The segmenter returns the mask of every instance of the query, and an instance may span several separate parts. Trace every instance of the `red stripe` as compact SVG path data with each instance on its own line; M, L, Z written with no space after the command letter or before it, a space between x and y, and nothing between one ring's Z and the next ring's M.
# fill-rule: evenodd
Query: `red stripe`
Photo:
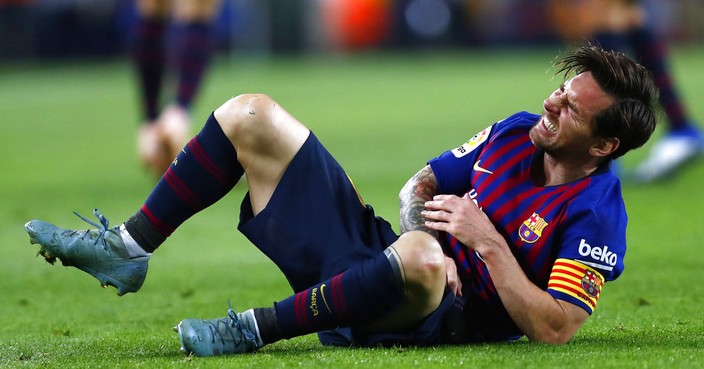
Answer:
M577 272L578 273L584 274L586 270L585 268L566 262L562 261L557 261L553 264L556 266L559 266L571 269Z
M580 290L578 290L572 287L563 285L561 284L549 283L548 286L548 288L554 287L555 288L561 288L567 290L572 293L576 296L580 296L585 294Z
M591 181L591 177L586 177L575 184L566 188L566 190L557 198L550 203L544 210L547 213L551 213L555 206L560 205L568 200L573 199L576 195L580 193L589 185ZM567 204L563 205L566 207Z
M581 283L575 282L574 280L567 278L553 275L550 279L550 283L547 285L549 286L553 284L553 281L561 281L567 283L572 286L577 286L581 287Z
M555 271L553 268L553 275L558 274L558 275L561 274L569 276L571 276L580 280L581 280L582 277L583 276L572 272L564 271L565 270Z
M545 217L553 213L558 206L562 207L558 216L554 216L550 221L553 227L560 223L561 219L564 215L564 210L572 199L579 194L582 190L588 186L590 179L586 178L577 183L576 186L561 186L557 188L555 192L547 193L537 197L528 209L538 209L543 204L548 204L544 208L540 210L541 215ZM542 242L540 247L533 247L526 257L529 263L534 263L542 249ZM508 227L515 227L508 229L513 229L520 226L521 219L527 219L528 214L526 212L525 217L519 218Z
M500 159L505 160L494 172L500 172L515 165L526 157L532 154L534 150L521 150L518 155L508 156L506 153L521 145L525 144L530 141L527 136L513 140L506 145L497 150L489 157L484 165L490 168L494 162ZM485 198L481 202L490 204L495 202L497 198L504 194L508 189L509 184L508 181L503 181L490 192L492 193L487 193L487 188L491 188L501 176L493 176L484 181L476 188L477 192L485 194Z
M217 180L220 184L228 184L228 178L221 168L217 166L207 154L196 137L188 143L189 148L200 165Z
M595 307L597 299L590 296L587 296L581 288L579 290L572 288L563 285L550 283L547 288L554 288L552 289L558 288L566 290L572 293L574 298L575 297L581 300L586 300L587 303L593 310Z
M230 184L230 179L226 173L210 158L203 148L198 140L194 138L188 145L199 164L211 175L221 184L228 185Z
M178 176L174 174L170 167L165 174L164 178L169 186L182 201L192 209L197 211L202 208L201 204L202 202L198 197Z
M495 153L491 157L486 159L487 162L483 164L487 166L492 166L493 163L498 160L502 160L502 161L506 159L506 153L516 148L517 147L530 141L529 135L523 135L523 130L517 132L522 135L514 139L508 144L497 149ZM515 129L513 132L508 132L505 136L512 135L516 135ZM502 166L507 166L507 163L503 162Z
M145 215L148 219L151 225L161 234L166 237L170 236L175 230L175 229L154 216L154 214L148 209L146 205L142 205L141 210Z
M342 273L332 278L331 283L331 287L333 299L335 305L335 309L338 313L340 318L347 318L348 314L345 300L342 291L341 283Z
M304 327L308 326L308 317L307 312L305 307L307 298L306 297L310 290L305 290L305 291L298 293L295 298L294 309L298 327Z

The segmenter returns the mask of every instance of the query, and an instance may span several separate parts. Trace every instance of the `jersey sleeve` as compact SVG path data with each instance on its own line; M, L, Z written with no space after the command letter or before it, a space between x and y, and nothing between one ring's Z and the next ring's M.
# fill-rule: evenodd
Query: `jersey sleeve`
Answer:
M494 125L486 128L472 137L468 141L456 148L446 151L439 156L429 161L429 163L438 182L438 193L453 194L460 196L464 194L471 186L471 173L473 164L479 154L491 135Z
M466 142L458 147L445 152L428 162L431 167L438 182L438 192L445 194L454 194L460 196L464 194L471 188L471 176L474 165L485 146L494 139L513 127L520 125L532 126L540 116L526 112L519 112L489 126L472 137Z
M555 298L573 303L581 307L591 314L595 307L604 282L616 279L623 272L626 247L625 237L627 218L619 186L597 186L576 199L568 207L563 234L560 238L560 248L549 279L548 292Z
M559 259L554 263L548 284L548 291L554 298L569 302L578 306L585 310L591 315L595 308L604 283L604 279L600 272L592 268L575 260L565 259Z

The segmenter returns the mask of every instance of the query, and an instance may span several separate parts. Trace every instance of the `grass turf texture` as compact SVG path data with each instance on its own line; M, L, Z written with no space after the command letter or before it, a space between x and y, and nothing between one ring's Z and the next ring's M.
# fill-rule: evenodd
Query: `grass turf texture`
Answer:
M75 210L89 217L96 206L116 225L136 211L151 190L154 180L137 165L134 143L138 119L133 73L125 61L4 66L0 94L1 135L0 218L0 367L5 368L186 368L256 367L267 368L330 368L363 367L396 369L409 367L548 368L575 366L586 368L703 368L702 253L704 198L700 183L704 176L704 164L700 159L672 180L647 186L625 185L624 192L630 216L629 249L624 276L605 287L597 310L570 344L555 347L519 341L515 343L426 348L346 349L321 347L313 335L276 343L253 355L213 358L187 358L178 352L179 342L171 327L185 317L211 318L225 316L228 298L236 310L268 305L291 294L284 279L270 262L236 232L237 211L245 186L240 185L222 201L189 220L154 254L146 283L139 293L117 298L115 289L100 289L96 280L78 270L45 264L21 227L29 219L40 218L72 229L89 227L70 213ZM542 100L562 81L547 70L558 50L518 50L494 52L479 51L436 55L369 55L350 57L263 60L243 58L217 60L194 110L196 133L210 112L229 97L244 92L263 92L269 94L313 130L353 178L365 201L375 206L378 214L397 224L397 191L431 156L458 145L489 124L517 110L541 111ZM704 75L701 71L704 49L677 49L672 64L693 115L704 122ZM631 168L647 151L640 150L621 162Z

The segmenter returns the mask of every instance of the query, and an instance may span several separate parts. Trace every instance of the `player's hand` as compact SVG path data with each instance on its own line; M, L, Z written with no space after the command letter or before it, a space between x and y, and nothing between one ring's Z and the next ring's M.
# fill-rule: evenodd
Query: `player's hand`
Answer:
M425 209L422 213L426 220L425 225L431 229L445 232L450 234L463 244L470 248L475 249L476 245L481 244L486 244L485 240L493 240L497 237L501 238L493 224L484 213L467 195L460 197L453 195L435 195L432 200L425 203Z
M446 256L445 257L446 272L447 282L447 286L454 292L455 296L462 296L462 284L457 272L457 268L454 260Z

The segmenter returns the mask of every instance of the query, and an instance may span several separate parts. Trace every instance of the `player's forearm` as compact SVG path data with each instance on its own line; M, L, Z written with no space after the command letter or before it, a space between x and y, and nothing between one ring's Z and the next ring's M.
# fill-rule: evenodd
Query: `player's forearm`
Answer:
M433 198L437 190L437 181L430 166L428 165L422 169L410 179L409 179L400 192L399 196L400 210L400 229L401 233L415 230L419 230L430 234L437 238L438 234L437 231L432 230L425 226L425 218L420 214L424 209L425 202Z
M555 344L566 343L574 334L581 324L575 324L566 312L563 306L549 294L535 285L528 279L509 249L505 246L488 248L480 253L485 261L493 282L505 308L514 321L527 337L532 341Z

